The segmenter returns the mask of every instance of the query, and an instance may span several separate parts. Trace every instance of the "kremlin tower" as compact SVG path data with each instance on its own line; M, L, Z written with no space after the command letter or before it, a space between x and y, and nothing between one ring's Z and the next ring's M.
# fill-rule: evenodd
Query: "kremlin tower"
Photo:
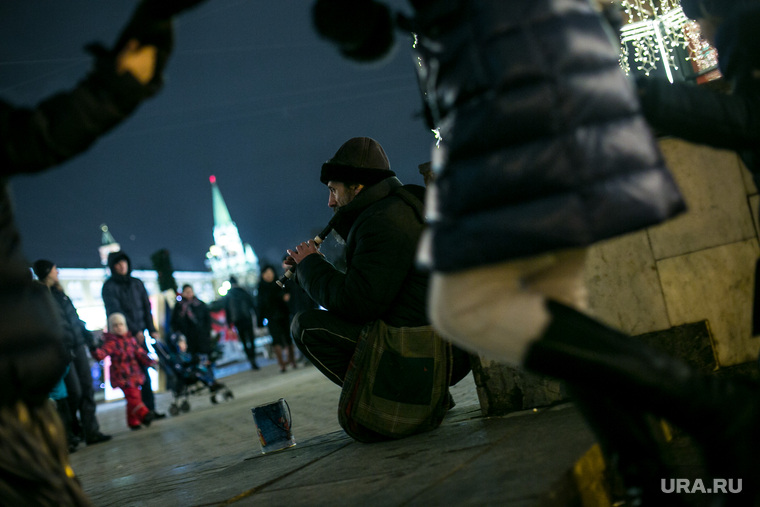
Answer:
M242 242L237 227L231 218L224 200L216 182L216 177L212 174L209 179L212 189L212 200L214 223L213 234L214 242L206 255L206 264L213 273L213 278L223 283L221 287L225 287L224 281L228 281L230 276L235 276L241 285L247 287L255 287L259 277L259 266L258 259L251 246Z

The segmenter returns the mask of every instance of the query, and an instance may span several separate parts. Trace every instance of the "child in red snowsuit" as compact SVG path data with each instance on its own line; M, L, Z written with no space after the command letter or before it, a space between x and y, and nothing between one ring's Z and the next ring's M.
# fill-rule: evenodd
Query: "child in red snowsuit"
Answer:
M108 320L109 332L103 334L104 342L102 346L91 351L92 355L100 361L107 356L111 357L110 376L110 382L113 388L120 388L123 392L127 402L126 410L127 424L133 430L139 430L141 425L149 426L153 419L153 415L142 401L139 386L144 383L145 377L139 365L155 366L156 362L148 356L146 351L128 330L125 317L120 313L113 313Z

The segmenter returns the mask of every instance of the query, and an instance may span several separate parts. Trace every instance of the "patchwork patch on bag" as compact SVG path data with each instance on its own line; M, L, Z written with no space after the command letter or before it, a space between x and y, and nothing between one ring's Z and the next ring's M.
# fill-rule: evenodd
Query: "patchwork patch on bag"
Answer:
M404 357L390 350L384 350L377 370L372 393L376 396L402 403L421 405L427 405L431 403L434 381L434 359L429 357L421 358L414 358Z

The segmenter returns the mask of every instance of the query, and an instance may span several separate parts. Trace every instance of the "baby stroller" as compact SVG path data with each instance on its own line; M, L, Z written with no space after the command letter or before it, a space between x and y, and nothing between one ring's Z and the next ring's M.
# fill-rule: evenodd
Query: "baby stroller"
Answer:
M171 335L166 344L156 340L154 347L158 356L160 366L167 375L173 396L173 400L168 412L173 416L190 410L190 404L188 399L190 395L200 393L208 389L211 403L217 404L219 400L216 396L221 396L224 401L234 398L232 391L222 383L216 381L210 366L206 366L200 363L189 354L181 350L179 342L184 341L184 337L176 333Z

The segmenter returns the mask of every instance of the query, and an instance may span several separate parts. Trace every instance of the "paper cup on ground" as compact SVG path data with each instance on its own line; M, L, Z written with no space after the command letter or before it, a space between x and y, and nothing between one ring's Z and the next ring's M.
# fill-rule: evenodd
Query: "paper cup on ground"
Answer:
M297 444L292 433L292 421L289 407L284 399L280 398L279 400L258 406L251 409L262 452L264 454L294 446Z

